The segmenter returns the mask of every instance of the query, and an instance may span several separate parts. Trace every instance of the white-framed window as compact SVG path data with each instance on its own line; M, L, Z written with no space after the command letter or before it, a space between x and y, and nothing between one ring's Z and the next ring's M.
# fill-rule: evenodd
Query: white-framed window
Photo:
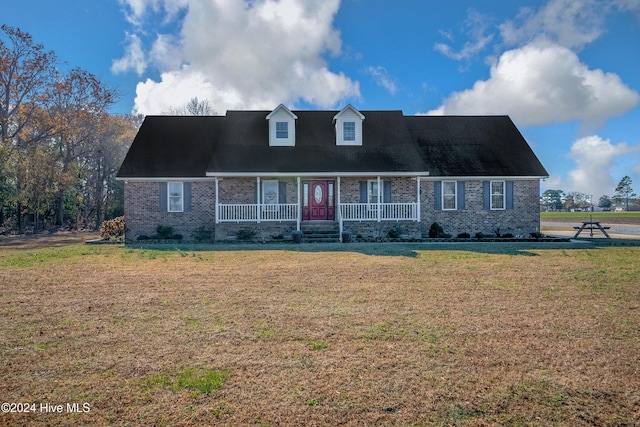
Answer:
M378 188L378 180L369 180L367 183L367 202L371 204L377 204L378 202L378 197L379 193Z
M491 210L504 210L506 205L505 200L505 181L490 181L490 206Z
M288 139L289 137L289 123L287 122L276 122L276 138L279 139Z
M343 140L346 142L354 142L356 139L356 123L352 121L347 121L343 122Z
M457 181L442 181L442 210L457 210Z
M266 118L269 122L269 146L276 146L280 147L291 146L295 146L295 121L297 120L297 116L281 103L277 108L267 115Z
M279 191L279 184L277 180L266 180L262 182L262 204L269 205L273 205L278 204L279 198L278 189Z
M350 104L334 116L336 135L336 145L340 145L361 146L363 143L363 121L365 120L365 116L352 106Z
M183 212L184 208L184 187L182 182L169 182L167 186L167 192L168 202L167 204L169 212Z

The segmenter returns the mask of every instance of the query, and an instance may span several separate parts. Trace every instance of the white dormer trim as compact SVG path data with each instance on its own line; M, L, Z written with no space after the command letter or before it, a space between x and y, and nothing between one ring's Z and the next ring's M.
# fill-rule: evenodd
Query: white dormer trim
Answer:
M297 116L282 104L281 104L265 117L269 122L269 146L295 146L295 121L297 120Z
M333 117L336 129L336 145L357 146L361 146L363 142L362 133L362 124L365 118L356 108L349 104Z

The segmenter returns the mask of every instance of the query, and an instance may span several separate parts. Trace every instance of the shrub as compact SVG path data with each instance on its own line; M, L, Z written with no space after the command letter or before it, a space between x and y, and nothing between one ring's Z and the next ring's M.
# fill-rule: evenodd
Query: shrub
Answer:
M202 242L211 240L212 234L213 234L211 230L207 229L203 226L201 226L194 230L194 231L192 235L194 240L199 241L197 242Z
M539 239L544 237L545 236L541 233L537 232L533 232L529 234L532 238Z
M154 237L158 239L171 239L174 233L173 232L173 228L169 226L158 225L156 229L156 234Z
M387 236L389 238L395 239L401 237L401 233L402 231L400 227L393 227L388 231Z
M106 220L102 223L99 231L101 238L107 240L112 239L116 239L124 236L125 228L125 220L124 216L120 216L110 220Z
M482 239L486 237L483 233L479 232L477 232L474 237L477 239Z
M148 240L151 238L149 236L142 234L144 235L141 235L137 236L137 240L139 241Z
M469 233L463 232L465 233L461 233L457 235L457 238L466 239L470 238L471 237Z
M514 238L514 235L511 233L506 233L502 235L502 238Z
M254 230L246 229L242 229L238 231L237 235L237 239L240 240L251 240L255 237L256 233Z
M431 226L429 232L429 237L432 238L449 238L452 236L449 234L444 233L444 230L441 225L436 222L434 222Z

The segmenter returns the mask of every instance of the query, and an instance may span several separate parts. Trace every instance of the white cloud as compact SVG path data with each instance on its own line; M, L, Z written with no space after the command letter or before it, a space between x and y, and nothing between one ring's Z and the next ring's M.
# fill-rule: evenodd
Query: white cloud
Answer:
M571 190L593 195L596 199L603 194L611 195L618 181L612 175L612 171L620 157L630 153L640 151L640 147L631 147L624 143L612 144L609 139L603 139L599 136L593 135L575 140L568 156L575 161L576 167L569 172L566 186Z
M536 12L530 8L522 8L515 20L509 20L499 26L502 38L506 44L510 46L523 44L540 37L550 40L565 47L579 49L598 38L604 32L604 20L607 10L607 5L601 1L593 0L551 0Z
M220 112L231 109L273 108L281 102L291 104L301 100L327 109L346 99L360 97L359 85L343 74L330 71L322 55L338 55L341 50L340 34L332 25L339 6L339 0L312 2L300 0L191 0L184 9L185 0L163 0L162 10L166 13L165 19L183 20L178 23L181 29L179 37L157 36L149 56L162 75L158 81L149 79L138 84L134 110L144 114L156 114L166 110L168 101L175 107L183 104L193 97L208 99L213 107ZM158 0L129 0L136 19L142 19L146 7L158 10ZM184 14L175 12L182 7Z
M377 85L381 86L388 91L392 95L396 95L398 88L394 80L385 68L381 66L371 66L367 68L367 72L372 76Z
M466 29L465 34L469 36L470 41L466 42L460 50L456 51L451 45L443 43L434 43L434 49L451 59L458 60L458 61L468 59L474 56L486 48L493 39L493 34L486 34L490 23L487 17L473 10L469 10L465 22ZM441 35L451 41L454 39L450 31L447 32L440 30Z
M471 89L452 93L439 108L428 112L428 114L510 115L519 126L539 125L580 120L588 127L601 125L609 118L623 114L638 105L640 96L622 82L618 75L604 72L600 69L592 70L582 63L574 52L557 44L534 42L520 48L504 52L491 68L489 80L477 81Z
M122 58L112 61L111 71L116 74L126 72L133 69L139 76L143 74L147 67L146 55L143 50L141 39L135 34L127 34L127 40L128 44L125 50L125 54Z

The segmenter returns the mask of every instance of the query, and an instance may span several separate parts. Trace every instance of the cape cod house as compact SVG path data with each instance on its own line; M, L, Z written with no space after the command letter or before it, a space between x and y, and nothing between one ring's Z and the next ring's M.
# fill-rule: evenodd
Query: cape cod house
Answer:
M548 174L508 116L404 116L401 111L359 111L350 104L340 111L292 111L281 105L272 111L229 111L223 116L146 116L117 175L125 184L126 242L134 242L142 236L152 236L159 225L170 226L187 241L204 234L212 240L223 241L247 236L256 240L289 239L299 231L314 230L325 233L337 242L348 230L353 237L370 238L384 237L392 230L407 238L421 238L435 221L449 234L501 231L524 235L539 231L539 184Z

